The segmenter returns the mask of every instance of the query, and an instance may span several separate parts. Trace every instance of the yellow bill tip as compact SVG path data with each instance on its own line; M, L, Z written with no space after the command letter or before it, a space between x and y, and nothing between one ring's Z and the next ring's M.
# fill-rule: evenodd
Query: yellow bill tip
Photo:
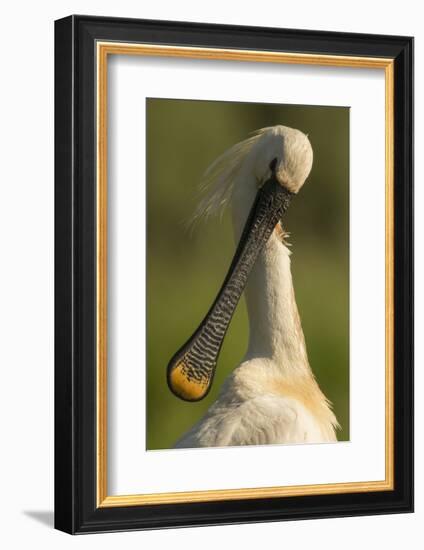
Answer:
M180 361L171 371L168 379L170 388L175 395L187 401L197 401L201 399L206 395L208 388L208 381L206 380L197 381L197 380L188 378L186 371L187 370L183 361Z

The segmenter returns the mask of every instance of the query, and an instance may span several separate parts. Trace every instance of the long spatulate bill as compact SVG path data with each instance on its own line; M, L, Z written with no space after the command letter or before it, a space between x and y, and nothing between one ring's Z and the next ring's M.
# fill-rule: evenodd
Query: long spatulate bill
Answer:
M250 273L261 250L268 240L275 227L290 204L292 194L278 183L273 174L258 191L248 217L228 273L216 298L207 314L195 332L170 360L167 370L167 379L170 390L178 397L187 401L198 401L204 398L210 390L223 341L236 307L247 282Z

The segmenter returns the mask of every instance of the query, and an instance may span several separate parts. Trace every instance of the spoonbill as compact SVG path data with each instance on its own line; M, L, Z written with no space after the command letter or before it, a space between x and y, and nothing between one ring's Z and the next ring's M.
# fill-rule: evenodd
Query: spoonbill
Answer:
M210 390L220 350L231 319L241 295L245 291L249 321L249 343L244 359L225 380L217 398L204 415L174 446L179 448L331 442L336 441L336 431L339 427L330 403L320 389L309 364L304 337L294 293L287 237L281 223L281 218L303 185L312 168L313 152L308 136L296 129L279 125L259 130L251 137L233 146L214 162L205 173L204 184L206 192L196 211L198 217L215 213L231 203L235 238L239 243L227 275L213 304L195 332L169 362L167 372L168 386L175 395L186 401L200 401Z

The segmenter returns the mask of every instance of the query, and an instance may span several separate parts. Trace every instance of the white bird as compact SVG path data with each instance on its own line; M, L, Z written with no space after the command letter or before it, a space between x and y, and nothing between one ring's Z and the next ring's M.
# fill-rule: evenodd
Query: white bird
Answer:
M240 241L227 277L213 305L195 333L171 360L168 369L168 385L175 395L187 401L201 400L210 389L220 348L234 310L249 278L245 291L249 321L249 344L244 359L225 380L217 399L202 417L174 446L181 448L248 445L336 442L336 430L339 426L330 404L320 389L309 364L303 332L295 299L290 263L290 254L280 220L292 197L302 187L312 168L313 152L308 137L298 130L279 125L257 131L252 137L232 147L213 163L205 173L207 193L197 209L196 217L207 216L220 210L231 202L235 237Z

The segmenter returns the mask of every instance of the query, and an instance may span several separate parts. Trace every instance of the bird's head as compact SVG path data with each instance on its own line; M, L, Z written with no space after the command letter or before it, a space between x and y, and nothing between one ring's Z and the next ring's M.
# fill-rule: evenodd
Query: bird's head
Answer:
M296 129L280 125L262 130L257 134L257 138L253 143L250 150L246 155L245 161L248 166L245 168L252 170L259 187L274 175L279 184L295 195L303 185L311 170L313 159L313 151L308 136Z
M283 126L261 129L252 137L232 147L212 164L205 173L205 180L208 190L197 210L196 217L205 216L221 210L232 198L235 205L243 210L243 227L230 269L218 294L208 313L192 336L170 361L167 372L168 385L175 395L189 401L197 401L205 397L211 386L219 353L231 319L257 257L289 206L293 197L303 185L311 170L313 157L312 149L308 137L300 131Z
M202 198L199 202L193 217L193 221L207 218L212 215L222 212L236 193L239 201L240 195L247 198L249 193L246 187L250 186L253 193L273 176L280 185L292 194L297 194L311 171L313 159L313 152L308 136L299 130L280 125L260 129L247 139L231 147L213 162L204 173L200 187L202 194Z

